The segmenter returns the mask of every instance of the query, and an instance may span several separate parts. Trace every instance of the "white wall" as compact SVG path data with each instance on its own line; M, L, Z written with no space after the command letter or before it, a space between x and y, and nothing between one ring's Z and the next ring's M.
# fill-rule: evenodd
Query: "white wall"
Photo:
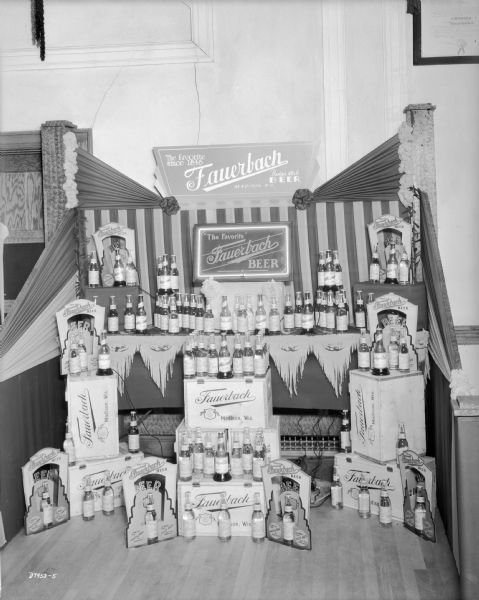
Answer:
M330 177L395 133L404 116L402 111L408 103L431 103L436 105L435 132L439 242L454 320L457 325L479 325L476 232L479 214L479 141L479 70L476 65L412 67L412 17L405 12L405 0L304 0L297 2L262 0L213 2L213 38L208 49L212 62L181 62L94 68L3 70L0 83L0 127L2 131L38 129L45 120L67 119L80 126L93 128L94 154L151 189L154 184L152 146L300 140L321 140L322 177ZM74 61L75 29L81 29L77 44L84 43L88 23L95 20L85 7L105 8L108 0L67 3L77 9L73 20L57 0L46 3L47 62L63 46ZM4 49L17 49L11 62L20 64L19 47L30 48L29 1L4 0L0 34ZM125 23L129 23L127 42L140 45L142 30L150 44L154 38L152 26L131 26L132 13L127 2L109 3L123 6L123 10L110 11L107 43L121 45ZM182 40L195 4L169 1L169 28L157 28L162 42ZM479 387L479 346L460 348L471 379ZM145 14L152 15L153 22L164 23L165 13L154 18L152 11L165 4L142 0L135 3L135 16L143 5ZM102 45L102 29L95 26L90 31L91 46Z

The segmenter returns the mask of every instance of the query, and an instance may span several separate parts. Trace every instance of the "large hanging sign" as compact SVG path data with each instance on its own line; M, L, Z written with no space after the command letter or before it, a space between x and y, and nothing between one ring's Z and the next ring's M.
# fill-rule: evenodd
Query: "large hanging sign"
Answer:
M317 150L312 142L223 145L183 147L154 147L153 151L157 165L155 172L157 188L163 196L175 195L183 207L185 198L203 199L207 197L226 198L274 196L286 196L289 200L297 189L303 187L311 187L317 170L316 154Z
M211 225L194 226L194 279L198 282L211 277L217 280L233 281L238 280L264 280L271 279L282 281L291 279L291 238L290 223L284 223Z

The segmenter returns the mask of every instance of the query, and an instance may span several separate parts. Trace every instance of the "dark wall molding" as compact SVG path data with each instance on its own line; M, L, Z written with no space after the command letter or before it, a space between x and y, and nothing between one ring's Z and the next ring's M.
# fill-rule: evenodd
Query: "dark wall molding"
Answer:
M455 331L458 345L479 345L479 325L467 325L463 326L456 326Z

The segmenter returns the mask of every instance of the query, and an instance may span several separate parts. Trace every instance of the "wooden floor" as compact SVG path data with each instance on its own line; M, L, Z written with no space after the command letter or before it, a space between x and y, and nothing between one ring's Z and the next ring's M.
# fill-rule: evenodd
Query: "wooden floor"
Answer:
M459 600L458 577L442 524L438 519L438 542L434 544L421 540L398 523L388 530L380 527L376 518L362 520L350 508L337 512L325 505L311 510L313 551L294 550L268 541L260 545L252 543L250 539L237 537L228 542L220 542L215 538L198 538L191 544L177 538L146 547L127 549L125 545L125 511L120 509L110 518L97 513L93 521L85 523L79 516L52 530L26 537L22 531L2 551L2 600L169 600L270 600L322 600L390 600Z

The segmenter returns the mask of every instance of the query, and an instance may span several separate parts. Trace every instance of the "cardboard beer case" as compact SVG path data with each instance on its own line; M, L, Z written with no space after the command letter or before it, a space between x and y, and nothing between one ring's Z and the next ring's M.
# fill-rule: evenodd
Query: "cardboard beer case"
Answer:
M371 514L378 515L381 484L381 480L386 480L388 493L391 500L392 518L398 521L404 521L403 506L403 488L400 470L395 461L385 464L378 464L354 453L337 453L335 457L335 464L343 489L343 506L358 510L358 500L359 484L361 473L365 474L370 494Z
M202 479L199 485L194 485L190 482L178 481L178 535L183 536L183 522L182 518L184 511L185 493L189 491L193 510L196 518L196 536L218 536L218 526L217 517L219 510L222 493L226 493L226 498L231 518L231 526L232 536L251 536L251 520L255 493L259 493L263 512L265 512L265 499L263 482L253 482L246 486L242 480L231 480L225 483L221 483L206 479Z
M266 447L269 448L271 461L280 457L281 448L280 443L280 420L279 416L271 416L271 424L269 427L261 428ZM225 432L225 439L227 451L231 454L235 432L238 432L241 444L243 443L243 437L244 427L233 427L229 429L218 427L214 428L208 427L202 427L201 429L203 436L203 444L205 440L205 434L209 434L214 447L216 447L217 436L219 432ZM180 447L182 434L189 429L194 438L194 429L186 427L185 420L182 420L176 431L175 453L178 454ZM258 430L256 427L250 427L250 432L251 444L254 445L255 435Z
M66 397L70 425L76 452L77 460L110 458L116 457L119 453L118 412L117 381L115 376L95 376L81 375L67 377Z
M419 454L425 454L426 448L424 392L424 380L422 372L418 371L405 374L391 374L387 376L375 376L368 372L357 370L351 370L349 387L351 411L351 444L354 452L372 460L385 463L396 459L396 444L398 436L398 422L404 422L406 429L406 436L410 448Z
M105 471L109 471L114 495L114 507L125 506L123 491L122 477L130 467L134 466L143 460L144 456L142 451L134 454L128 453L111 458L99 460L79 461L74 465L68 467L68 496L70 503L70 512L71 516L82 515L82 504L85 481L86 477L90 477L95 500L95 511L101 511L101 503L105 477Z
M269 368L264 378L248 377L225 379L202 378L184 379L185 422L187 427L240 428L247 426L254 428L261 427L265 428L270 427L272 412L272 400L271 373Z

